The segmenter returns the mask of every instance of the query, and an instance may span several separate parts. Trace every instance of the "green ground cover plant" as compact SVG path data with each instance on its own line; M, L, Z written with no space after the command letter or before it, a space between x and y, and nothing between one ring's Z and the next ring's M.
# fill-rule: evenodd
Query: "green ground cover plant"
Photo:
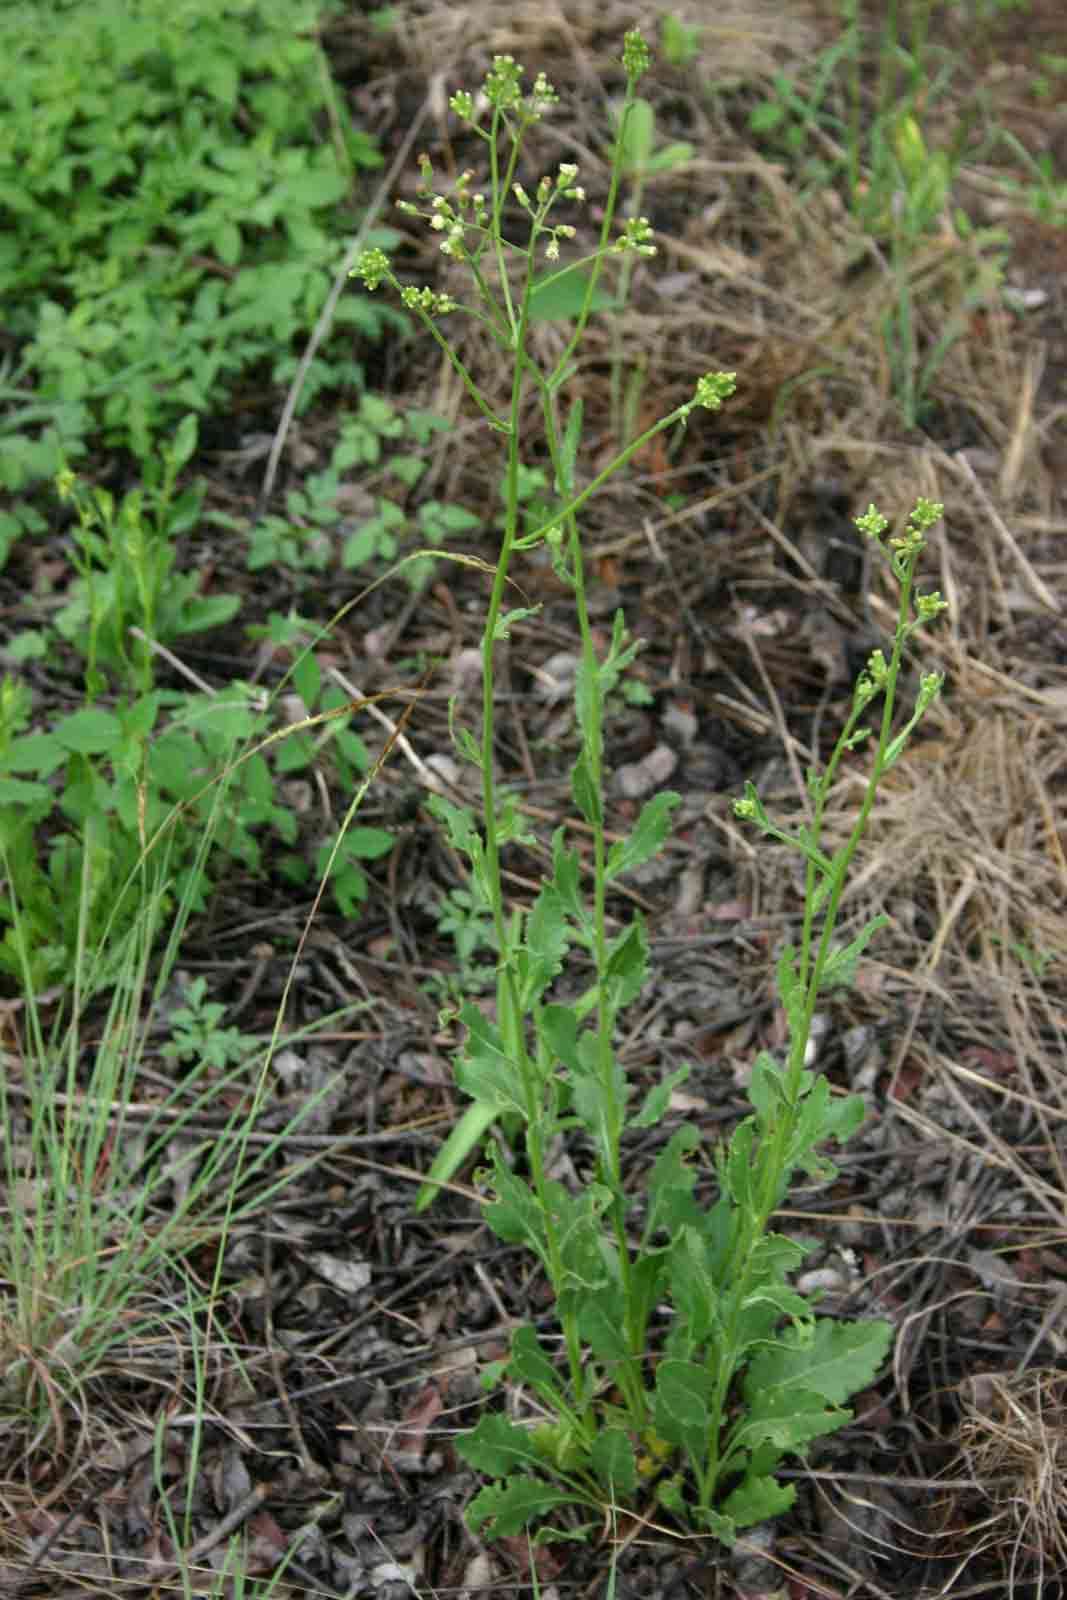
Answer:
M201 912L226 861L255 873L263 870L264 830L282 847L273 865L289 882L302 886L328 875L333 900L345 916L355 916L369 892L364 864L389 853L395 836L379 826L349 827L341 840L304 840L283 784L325 761L333 780L350 792L362 783L373 762L352 721L350 697L322 679L313 650L305 643L291 680L308 714L292 724L279 715L282 686L273 697L237 681L219 693L156 689L116 697L110 705L89 703L38 732L31 727L31 694L26 684L10 674L0 681L0 858L9 891L0 902L0 971L33 993L56 983L68 988L80 940L95 954L88 970L93 991L110 985L125 959L125 942L142 920L144 894L160 899L164 911L185 898ZM305 635L287 619L278 619L272 632L291 640Z
M542 75L529 87L512 57L497 56L479 95L454 94L450 108L484 144L489 179L482 193L470 171L442 190L424 157L419 203L403 203L441 237L441 250L470 269L476 292L468 312L489 329L512 376L509 404L498 411L449 341L442 320L462 309L451 296L401 283L383 251L367 251L354 269L370 291L388 283L442 348L505 452L505 518L483 633L481 729L453 728L457 751L480 772L481 812L437 797L430 804L471 872L463 924L492 939L497 967L495 1014L468 999L457 1010L466 1037L455 1061L456 1082L473 1104L432 1169L430 1188L462 1160L494 1122L521 1131L517 1160L495 1143L481 1180L488 1224L503 1242L530 1249L551 1287L560 1329L560 1354L529 1325L516 1331L509 1357L491 1367L486 1383L525 1389L541 1424L528 1429L493 1409L458 1444L461 1455L491 1480L468 1509L472 1528L503 1536L540 1523L540 1537L582 1537L609 1506L629 1505L647 1486L681 1520L730 1544L739 1531L789 1508L794 1492L775 1468L851 1418L844 1402L873 1379L890 1348L889 1324L823 1319L791 1282L807 1246L771 1227L795 1173L832 1178L825 1143L845 1140L864 1117L859 1096L836 1097L806 1061L818 995L849 982L879 919L841 943L835 936L842 893L880 783L942 685L938 674L924 675L904 726L896 727L898 685L911 635L943 607L938 595L915 595L916 567L941 507L919 500L905 529L883 546L887 523L872 507L858 525L887 555L899 587L899 615L889 652L874 651L855 685L850 712L826 769L809 773L807 815L799 824L774 822L749 784L736 814L801 854L806 880L800 944L781 950L776 977L790 1035L784 1062L762 1052L750 1075L751 1112L713 1160L718 1195L706 1205L697 1190L709 1167L697 1129L685 1123L671 1134L640 1185L626 1181L626 1135L661 1123L684 1067L650 1089L638 1104L615 1051L618 1024L649 978L649 939L641 916L617 920L611 886L662 848L679 796L665 791L648 800L629 834L607 844L604 706L638 653L620 612L600 649L589 613L579 512L648 439L723 405L736 385L730 372L699 376L692 397L624 447L594 478L582 474L582 399L573 393L574 363L605 262L656 252L647 220L634 215L615 228L628 121L649 56L639 32L627 33L623 52L626 92L597 248L580 261L587 286L563 353L551 371L540 370L528 345L530 300L544 262L556 266L577 230L564 218L586 199L575 165L564 162L530 191L515 178L525 137L558 98ZM572 801L591 834L591 885L562 827L552 838L552 863L531 906L508 907L501 870L507 845L532 841L495 767L495 661L498 642L536 623L537 606L507 607L519 555L543 547L572 595L582 652L574 699L580 750L571 772ZM827 798L846 755L864 746L869 760L864 794L846 844L829 855L821 839ZM553 503L539 526L530 529L524 463L533 445L520 427L528 388L539 399ZM579 1140L593 1171L577 1193L550 1175L550 1151L559 1134ZM671 1307L666 1331L658 1331L657 1307Z
M14 491L49 478L97 440L146 460L156 439L188 412L211 414L240 377L266 365L282 383L295 365L291 342L314 324L345 246L346 219L359 175L382 164L374 142L354 126L330 80L316 29L329 8L314 0L56 0L51 6L15 5L5 11L5 71L0 87L0 295L18 352L4 372L0 484ZM340 337L318 355L301 395L304 407L323 388L362 388L362 370L343 339L346 329L374 338L397 314L354 295L338 314Z
M187 894L202 908L213 881L200 841L211 817L212 854L260 871L264 828L298 847L297 820L277 787L327 750L340 782L356 784L369 765L363 744L336 713L346 695L316 681L308 709L326 718L313 748L299 738L255 752L274 727L274 707L259 689L158 688L159 664L169 648L237 616L237 594L202 594L202 573L183 570L183 542L206 522L204 479L191 476L202 429L250 374L285 383L295 369L294 341L311 330L347 246L362 177L382 164L374 143L354 125L331 78L318 31L335 8L316 0L165 0L57 0L49 6L13 5L4 16L7 65L0 91L0 281L10 345L0 371L0 485L18 496L0 516L0 559L69 516L65 548L75 575L46 625L24 629L4 647L8 666L75 656L85 703L42 729L31 694L12 676L4 681L0 711L0 846L11 891L0 904L0 970L17 982L69 985L82 921L99 983L121 968L125 939L137 925L147 870L168 903ZM327 468L290 492L286 518L267 516L249 535L249 567L285 562L295 576L338 559L330 543L343 474L379 465L382 440L390 440L394 479L410 489L424 467L417 454L434 427L420 412L393 421L391 406L366 394L350 340L408 326L403 314L365 296L348 296L301 387L301 410L326 389L351 393L355 403ZM327 846L293 848L280 862L286 877L302 882L329 856L334 897L352 915L367 889L361 862L388 849L379 829L350 834L339 858ZM382 528L355 527L340 553L343 566L387 555L409 524L383 495L375 513ZM440 538L466 524L462 507L420 506L418 524ZM100 449L132 486L113 491L92 482ZM157 839L160 870L144 864Z

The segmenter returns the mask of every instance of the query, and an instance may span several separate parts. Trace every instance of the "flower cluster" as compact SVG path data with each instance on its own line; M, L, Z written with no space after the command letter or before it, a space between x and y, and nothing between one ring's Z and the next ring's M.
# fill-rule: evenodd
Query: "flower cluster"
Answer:
M469 170L462 172L453 184L451 198L435 194L432 187L433 169L428 157L424 155L419 158L423 182L418 191L420 198L429 205L423 207L404 200L396 202L399 210L426 219L434 231L445 235L440 247L444 254L462 258L465 252L464 239L468 225L484 232L489 223L489 207L482 192L472 193L470 187L475 174Z
M944 506L919 496L902 535L889 540L891 564L897 577L901 578L910 559L922 550L926 542L926 533L943 517ZM872 505L865 514L855 519L856 527L878 543L889 525L887 519ZM920 621L930 621L948 606L936 591L929 595L916 597L915 604Z
M512 192L516 200L527 212L540 229L552 204L560 197L578 202L585 201L586 191L575 183L579 169L574 163L561 163L554 179L547 175L541 178L533 199L521 183L513 183ZM547 230L550 236L545 250L548 261L559 260L559 240L575 238L576 228L567 224L559 224Z

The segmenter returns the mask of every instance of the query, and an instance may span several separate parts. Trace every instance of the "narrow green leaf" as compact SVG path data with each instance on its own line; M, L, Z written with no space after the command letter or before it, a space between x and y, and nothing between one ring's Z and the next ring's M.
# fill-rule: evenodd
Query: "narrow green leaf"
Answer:
M568 929L564 908L556 889L550 883L542 888L526 920L525 932L527 949L553 976L560 970L568 945Z
M586 754L583 749L572 769L571 782L573 799L584 819L592 825L597 825L601 819L602 809L600 794L591 774Z
M552 1054L571 1072L580 1073L582 1068L578 1055L578 1026L574 1012L570 1007L553 1004L544 1007L540 1015L539 1024L540 1030Z
M168 452L173 470L178 471L187 464L196 449L198 430L198 419L196 413L187 413L182 419L177 428L171 445Z
M820 979L820 990L825 991L838 987L851 987L854 983L859 958L874 935L889 923L889 917L882 915L871 920L847 946L832 951L825 964Z
M758 1411L752 1407L742 1415L732 1431L723 1459L724 1467L744 1454L760 1451L760 1460L768 1464L787 1454L802 1455L813 1441L839 1429L852 1419L852 1413L846 1409L827 1405L817 1393L799 1388L776 1391L761 1397Z
M650 175L658 173L672 171L692 160L695 152L692 144L685 140L668 144L655 153L647 164L646 170Z
M691 1070L689 1065L683 1065L670 1074L647 1093L640 1109L635 1115L627 1120L627 1126L632 1129L642 1129L656 1126L662 1119L668 1108L671 1094L676 1087L688 1078Z
M692 1123L685 1123L673 1133L654 1163L648 1181L649 1211L646 1227L646 1238L651 1239L661 1227L673 1238L684 1223L698 1224L703 1216L693 1197L697 1173L686 1164L686 1157L700 1145L700 1133Z
M503 1242L524 1245L533 1251L546 1268L550 1263L545 1236L545 1218L538 1199L524 1181L511 1173L503 1166L498 1150L492 1149L494 1199L484 1206L486 1222Z
M694 1363L665 1358L657 1367L654 1410L656 1432L666 1441L687 1449L698 1462L705 1458L711 1422L709 1407L713 1386L711 1376L705 1368Z
M561 903L570 917L582 927L588 922L588 913L583 903L580 891L581 863L577 852L567 849L565 842L565 830L561 827L556 830L553 836L553 868L552 883L560 898Z
M223 624L232 619L240 607L240 597L223 595L204 597L188 601L181 609L181 631L186 632L202 632Z
M308 712L312 712L317 702L321 686L321 673L317 659L312 651L308 651L298 662L294 668L292 678L294 686Z
M416 1213L424 1211L438 1195L440 1183L447 1183L480 1146L485 1135L499 1115L498 1107L493 1103L476 1103L468 1107L450 1132L431 1164L428 1178L438 1181L424 1183L418 1190L415 1206Z
M493 637L495 641L509 640L511 628L517 623L539 614L541 606L514 608L498 616L494 626Z
M433 816L444 825L450 845L471 859L476 853L481 854L482 842L471 808L458 806L443 796L432 794L427 797L427 806Z
M788 1023L791 1039L802 1028L806 1002L806 991L800 980L796 946L788 944L781 950L776 967L777 985Z
M528 1325L521 1325L515 1332L512 1339L511 1354L507 1369L510 1376L531 1386L543 1400L559 1409L563 1401L561 1386L553 1364L541 1345L535 1330Z
M725 1165L725 1185L732 1200L742 1211L749 1212L755 1210L755 1198L753 1192L753 1165L752 1148L755 1130L752 1119L746 1119L735 1130L730 1142Z
M613 845L607 859L606 874L609 881L634 868L644 864L655 856L662 847L669 832L671 816L681 799L679 794L669 791L662 791L645 804L628 838L617 842Z
M460 1088L474 1100L497 1113L505 1110L525 1114L525 1095L521 1069L505 1046L500 1032L473 1003L468 1001L462 1006L459 1016L468 1031L468 1038L456 1067L456 1081Z
M669 1253L671 1295L691 1346L695 1348L704 1345L719 1320L719 1291L706 1242L695 1226L683 1225L672 1243Z
M630 1354L624 1328L626 1306L620 1287L617 1283L609 1283L583 1301L578 1313L578 1326L581 1337L598 1360L608 1363L624 1361Z
M785 1075L783 1067L766 1051L760 1051L753 1066L748 1087L748 1097L758 1115L761 1128L766 1131L773 1123L785 1104Z
M120 714L126 734L137 739L145 738L151 731L155 724L161 704L161 696L159 692L153 692L137 699L125 712Z
M646 979L649 966L649 945L643 918L637 912L630 925L611 941L604 979L610 990L612 1004L617 1007L626 1006L638 996Z
M622 131L621 148L623 170L632 177L647 171L653 148L655 135L655 112L650 102L638 96L630 105Z
M573 495L575 484L575 469L578 450L581 440L583 413L583 400L579 397L572 406L568 416L560 453L560 467L561 481L557 486L557 492L568 499Z

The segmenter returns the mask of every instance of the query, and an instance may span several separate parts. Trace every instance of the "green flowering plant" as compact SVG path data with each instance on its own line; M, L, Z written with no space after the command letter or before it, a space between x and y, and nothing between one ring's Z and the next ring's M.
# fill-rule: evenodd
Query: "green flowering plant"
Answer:
M708 1163L695 1125L676 1126L639 1182L627 1179L626 1138L663 1121L685 1066L637 1097L615 1049L619 1023L649 978L649 940L642 916L608 927L609 890L663 847L679 795L663 791L646 802L629 834L608 835L604 709L639 650L619 611L606 646L598 649L590 617L579 512L650 438L728 400L736 381L728 371L700 375L690 398L625 446L605 469L581 482L582 404L564 398L604 260L618 253L655 254L646 218L614 225L627 120L649 53L636 30L624 42L625 97L599 241L583 262L589 269L585 296L558 364L542 372L526 342L539 259L555 263L576 234L559 209L585 199L575 162L563 162L530 192L515 179L523 138L557 100L543 76L528 91L513 59L497 56L479 95L456 93L450 107L485 143L489 178L481 189L467 171L442 195L425 156L418 203L406 203L472 273L476 301L462 313L477 317L499 345L513 378L503 408L475 382L439 322L460 309L449 296L404 287L384 253L368 251L355 269L369 291L386 284L408 304L447 356L488 425L503 440L505 517L484 623L481 734L455 726L456 749L481 775L480 812L439 797L430 802L452 845L469 863L468 911L496 953L496 1013L465 999L456 1012L465 1037L455 1062L456 1082L472 1103L433 1165L422 1201L475 1149L494 1122L521 1129L522 1164L513 1164L494 1143L481 1182L487 1223L502 1241L529 1249L551 1287L560 1335L558 1350L530 1325L516 1330L509 1355L485 1373L488 1389L512 1384L528 1393L541 1419L531 1428L490 1409L456 1447L489 1481L467 1510L471 1528L505 1536L538 1522L579 1537L604 1510L649 1495L688 1524L730 1543L742 1529L788 1508L795 1490L774 1476L779 1463L850 1420L845 1401L874 1378L890 1346L888 1324L822 1319L792 1281L808 1247L771 1226L795 1173L831 1179L825 1143L847 1139L864 1117L859 1096L836 1097L806 1061L818 994L849 981L878 920L842 947L834 940L843 887L881 780L941 684L925 677L911 721L894 733L897 684L907 640L943 606L936 595L912 601L915 568L940 508L922 501L888 552L900 589L900 613L889 659L875 651L856 686L851 712L825 772L809 775L812 817L797 828L773 823L752 784L737 803L737 814L801 853L807 874L801 942L781 951L777 974L790 1036L784 1063L762 1052L749 1080L750 1113ZM542 546L572 595L582 654L574 691L579 747L571 772L571 796L592 840L588 867L557 829L548 869L531 904L513 909L505 901L500 858L508 843L533 843L496 770L495 646L535 619L538 607L504 608L516 558ZM826 802L843 756L871 735L860 720L880 697L883 708L867 790L848 842L831 856L820 843ZM554 500L536 528L522 522L524 398L530 386L539 397ZM576 1191L550 1174L548 1152L559 1135L576 1141L592 1164L592 1178ZM710 1205L696 1193L701 1164L718 1180ZM886 524L872 508L859 525L879 542ZM575 1001L572 963L593 974ZM516 206L525 223L526 243L511 242Z

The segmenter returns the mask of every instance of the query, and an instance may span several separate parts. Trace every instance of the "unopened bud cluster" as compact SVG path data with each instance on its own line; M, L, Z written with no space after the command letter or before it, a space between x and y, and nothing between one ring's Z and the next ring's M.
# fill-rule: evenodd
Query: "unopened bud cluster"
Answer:
M429 315L443 315L459 309L459 302L446 293L434 291L427 287L419 289L409 285L402 288L400 292L401 299L406 308L413 310L420 310Z
M652 256L657 253L656 246L652 243L653 231L647 217L626 218L623 233L612 247L619 253L631 250L640 255Z
M627 32L624 38L622 61L627 76L634 84L649 69L651 59L648 47L640 31L635 28Z
M943 517L944 505L919 496L910 515L904 533L888 541L892 568L898 579L902 579L909 564L925 547L927 532ZM889 526L887 519L872 504L866 513L854 519L859 530L880 543L882 535ZM915 596L914 603L919 622L929 622L947 608L947 604L936 590L928 594Z
M525 126L538 121L546 111L559 102L559 96L543 72L538 74L530 90L524 94L522 82L523 69L511 55L496 55L477 98L465 90L454 93L449 100L450 109L462 120L476 129L481 112L487 107L505 118L510 114L518 118Z
M399 294L402 302L408 309L421 312L428 316L443 315L459 309L458 302L449 294L432 290L427 287L401 286L393 275L388 258L381 249L370 249L361 254L351 271L350 275L361 279L368 291L375 291L385 279Z
M736 390L736 374L732 372L717 371L708 373L698 380L694 404L709 410L718 410L725 399L729 398Z

